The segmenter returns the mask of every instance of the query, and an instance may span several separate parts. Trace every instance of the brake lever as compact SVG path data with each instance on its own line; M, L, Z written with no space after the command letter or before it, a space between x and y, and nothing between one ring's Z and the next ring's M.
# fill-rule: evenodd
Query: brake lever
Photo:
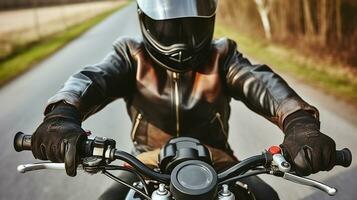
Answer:
M21 173L24 173L32 171L47 169L56 170L65 170L65 164L63 163L58 163L46 162L42 162L42 163L24 164L20 165L17 167L17 171Z
M291 167L290 163L284 158L284 151L278 146L273 146L269 148L268 152L272 154L273 156L273 161L272 165L274 165L278 167L277 171L273 172L274 175L282 177L287 180L293 182L303 185L310 186L318 189L327 193L328 195L333 196L337 194L337 189L329 186L320 182L307 178L298 176L287 172L291 171Z
M333 196L337 194L337 189L329 186L320 182L308 178L302 177L289 173L285 172L287 173L284 173L283 178L292 182L298 183L299 184L313 187L318 189L327 193L328 195Z
M21 173L25 173L33 171L43 170L47 169L52 170L65 170L65 164L63 163L43 162L39 162L41 163L34 163L18 165L17 170L17 171ZM91 174L94 174L104 169L100 167L102 163L103 165L102 159L95 157L88 157L84 159L83 163L77 166L77 170L83 170Z

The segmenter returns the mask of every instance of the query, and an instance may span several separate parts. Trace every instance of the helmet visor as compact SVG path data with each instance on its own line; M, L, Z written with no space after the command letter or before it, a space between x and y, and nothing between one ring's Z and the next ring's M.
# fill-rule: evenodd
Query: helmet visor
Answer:
M137 0L138 5L141 10L148 16L153 19L158 20L164 20L177 18L192 17L209 17L213 16L216 12L217 4L217 0Z
M191 47L196 48L202 45L208 38L209 40L214 28L214 17L208 18L184 18L180 19L160 20L154 20L146 16L143 21L145 27L148 32L155 41L159 43L160 46L164 46L168 47L175 44L185 44Z

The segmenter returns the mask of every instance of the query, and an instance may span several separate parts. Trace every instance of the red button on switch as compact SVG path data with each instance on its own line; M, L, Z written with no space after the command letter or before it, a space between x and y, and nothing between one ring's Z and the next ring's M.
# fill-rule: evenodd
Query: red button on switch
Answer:
M273 155L276 154L280 154L281 152L281 148L278 146L271 146L268 151Z

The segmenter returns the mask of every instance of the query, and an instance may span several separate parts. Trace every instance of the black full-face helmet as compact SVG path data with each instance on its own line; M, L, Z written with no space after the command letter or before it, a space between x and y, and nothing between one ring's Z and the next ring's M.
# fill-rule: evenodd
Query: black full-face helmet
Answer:
M179 72L183 72L191 69L203 63L209 54L214 30L216 7L217 9L217 0L137 0L139 19L145 47L152 58L160 65L172 71Z

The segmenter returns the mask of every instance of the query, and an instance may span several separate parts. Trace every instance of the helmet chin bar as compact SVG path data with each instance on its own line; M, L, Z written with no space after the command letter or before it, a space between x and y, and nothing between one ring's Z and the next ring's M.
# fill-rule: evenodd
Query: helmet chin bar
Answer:
M142 18L146 16L139 8L138 10L139 20L145 47L147 51L150 56L156 63L165 68L171 71L180 73L188 71L200 65L204 62L207 61L206 57L210 52L213 35L213 29L211 34L207 36L207 38L198 44L192 47L186 44L175 44L168 46L164 46L154 39L150 33L146 28L144 24Z
M144 35L144 45L147 51L150 56L156 63L165 68L171 71L180 73L185 72L191 70L207 61L206 57L209 55L211 47L211 38L209 43L207 42L203 47L203 45L198 49L187 50L189 48L179 48L171 49L171 51L163 52L165 51L160 51L152 45L152 44Z
M195 54L195 49L190 48L188 45L184 44L175 44L168 47L163 46L158 43L154 40L152 38L148 32L143 33L149 35L146 38L156 51L159 49L160 52L157 53L159 53L167 57L171 60L178 63L186 63L193 59L193 54ZM196 50L197 49L201 49L203 47L197 46ZM200 44L201 45L205 43Z
M183 50L179 50L179 51L170 55L170 59L176 62L181 63L186 62L192 59L193 58L192 55L186 54L185 52L187 51Z
M147 50L147 52L149 55L154 61L156 63L162 67L170 71L176 72L178 73L182 73L190 70L193 69L188 67L184 68L177 68L171 67L174 65L169 65L165 64L161 61L156 58L157 57L152 54L152 51L151 51L147 49L151 47L149 47L145 45L145 47ZM174 62L176 63L176 61L171 61ZM188 66L187 64L186 66Z

